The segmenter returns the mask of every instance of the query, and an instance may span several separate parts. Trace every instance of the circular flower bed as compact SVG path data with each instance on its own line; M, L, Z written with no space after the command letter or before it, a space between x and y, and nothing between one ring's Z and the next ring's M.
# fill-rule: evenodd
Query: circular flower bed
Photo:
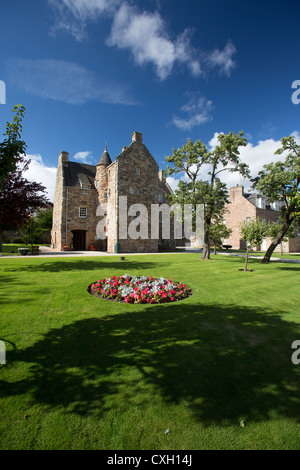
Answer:
M181 282L176 282L171 279L147 277L145 276L137 277L126 274L119 277L114 276L110 278L99 280L91 284L88 289L91 294L101 298L120 302L149 304L158 303L175 302L186 298L192 294L191 289Z

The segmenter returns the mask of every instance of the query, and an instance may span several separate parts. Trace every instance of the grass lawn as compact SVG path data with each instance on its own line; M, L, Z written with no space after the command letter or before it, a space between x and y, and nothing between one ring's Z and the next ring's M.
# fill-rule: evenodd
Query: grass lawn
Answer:
M0 259L0 338L6 344L6 364L0 366L0 449L74 449L147 450L240 449L300 449L300 366L291 362L292 342L300 339L299 282L300 266L296 264L271 263L266 265L255 259L248 260L252 272L243 272L244 258L216 255L209 261L201 261L199 253L127 256L123 262L119 257L69 258L36 258ZM98 279L127 273L132 274L171 277L192 287L193 295L180 303L159 305L138 305L122 304L98 299L88 294L87 286Z

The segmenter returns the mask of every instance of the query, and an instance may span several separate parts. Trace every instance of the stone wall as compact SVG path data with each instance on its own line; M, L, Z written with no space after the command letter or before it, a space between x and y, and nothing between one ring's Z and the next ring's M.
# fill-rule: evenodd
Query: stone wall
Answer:
M231 245L233 249L246 249L246 243L241 238L240 229L240 225L248 216L252 219L256 217L256 207L244 197L244 189L241 185L237 187L231 188L229 190L229 203L226 207L227 212L225 214L224 218L227 227L232 229L232 233L230 237L226 240L226 244Z
M121 253L128 252L158 252L158 239L151 240L151 204L158 204L158 165L146 147L142 142L142 134L135 132L132 137L132 142L129 147L125 148L121 154L117 157L118 165L118 172L117 176L118 186L117 196L127 196L127 208L133 210L132 215L128 214L128 230L127 239L119 239ZM137 233L141 231L141 226L134 221L142 215L138 212L134 213L134 204L141 204L146 206L148 223L145 232L146 239L139 238L134 240L130 235L130 231ZM124 210L122 215L120 211L121 218L124 214Z
M117 241L117 236L118 228L117 224L118 204L117 182L118 176L118 161L115 161L107 168L108 182L107 215L107 252L115 252L115 245Z
M277 222L279 218L280 212L269 208L263 209L259 208L254 204L255 198L250 198L254 202L250 202L244 195L244 189L242 185L229 189L229 199L230 203L226 206L227 212L224 217L227 227L232 229L233 231L230 237L226 240L226 244L231 245L233 249L246 249L246 241L241 240L240 227L241 223L249 217L252 219L258 217L267 221L268 222ZM300 236L294 239L290 239L286 242L283 242L283 251L286 252L300 251ZM271 239L266 239L260 248L261 250L265 251L271 242ZM280 245L275 249L276 253L281 251L281 247Z
M62 152L59 156L58 162L58 166L56 176L56 182L54 196L53 216L53 220L51 234L51 244L54 250L60 251L62 246L65 242L62 237L62 233L64 206L64 191L63 170L63 166L68 164L68 152Z
M67 244L73 244L72 232L76 230L82 230L86 232L86 251L89 247L89 245L95 241L96 227L96 210L98 205L97 192L95 188L93 187L88 190L88 194L85 194L82 188L73 187L71 188L65 188L65 226L63 228L67 234ZM85 218L80 217L80 208L87 208L87 217Z
M63 151L59 157L54 202L54 209L52 235L52 243L55 250L61 250L63 246L73 242L72 231L85 231L86 239L86 250L91 243L96 245L99 249L114 252L118 249L119 253L132 252L157 252L159 247L159 239L151 239L151 205L163 203L159 199L159 194L170 190L165 181L165 172L158 172L158 165L143 142L141 133L133 132L132 141L128 147L124 147L121 153L114 162L107 166L102 164L97 164L94 184L89 188L87 194L73 178L74 183L67 187L64 178L64 166L68 166L68 153ZM140 237L141 227L138 223L139 212L134 213L134 204L141 204L146 207L148 219L146 230L145 239ZM129 231L125 230L126 234L120 234L119 215L124 220L136 235L136 239L130 235ZM171 227L171 240L165 240L164 247L170 249L175 248L174 235ZM97 234L97 227L103 232L108 233L105 241L99 240ZM78 215L80 207L87 209L87 217L83 218ZM119 207L119 197L126 199L126 208ZM97 209L100 205L104 211L103 215L97 213ZM128 214L130 206L133 213Z

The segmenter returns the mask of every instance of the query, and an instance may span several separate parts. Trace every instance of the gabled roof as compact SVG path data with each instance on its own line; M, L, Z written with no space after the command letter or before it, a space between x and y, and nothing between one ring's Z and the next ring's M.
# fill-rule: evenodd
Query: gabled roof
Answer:
M134 142L131 142L129 146L123 148L122 152L116 157L116 161L117 160L120 158L125 158L129 155L130 155L132 149L136 147L141 148L142 148L145 153L146 153L147 157L153 161L157 167L158 168L159 168L157 163L155 159L146 146L142 143L137 142L133 141Z
M84 184L91 185L93 188L95 178L96 170L96 166L90 165L74 162L69 161L67 166L63 167L65 185L69 187L80 187Z

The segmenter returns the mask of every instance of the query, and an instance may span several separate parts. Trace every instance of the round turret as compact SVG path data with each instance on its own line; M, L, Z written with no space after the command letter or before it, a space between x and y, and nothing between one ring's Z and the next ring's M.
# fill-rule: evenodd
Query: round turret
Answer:
M105 149L97 165L97 166L100 165L108 166L109 165L112 163L110 156L107 150L107 145L105 145Z

